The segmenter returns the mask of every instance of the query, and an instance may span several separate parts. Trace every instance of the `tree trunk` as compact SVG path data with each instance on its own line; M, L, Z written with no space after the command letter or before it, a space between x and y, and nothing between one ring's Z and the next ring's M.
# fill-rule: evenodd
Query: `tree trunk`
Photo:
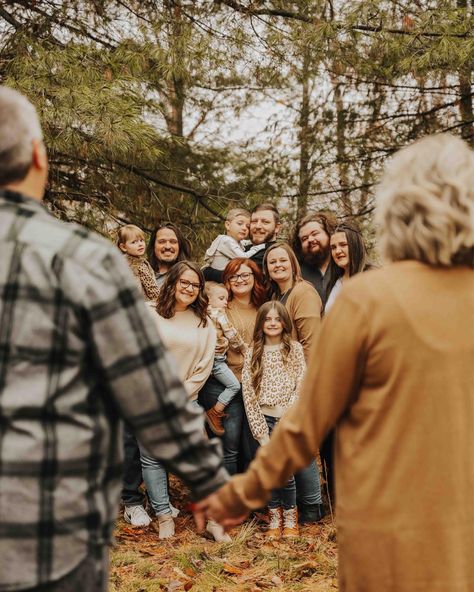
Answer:
M458 72L460 88L460 100L459 105L461 120L463 124L461 130L461 135L470 145L474 147L474 116L472 92L472 68L470 64L467 64ZM457 0L457 7L464 10L472 14L472 4L469 8L467 0Z

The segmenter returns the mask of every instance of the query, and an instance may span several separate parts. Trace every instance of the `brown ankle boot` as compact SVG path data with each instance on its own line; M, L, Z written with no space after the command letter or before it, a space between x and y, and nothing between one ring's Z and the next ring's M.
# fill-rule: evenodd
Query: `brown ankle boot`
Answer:
M218 436L222 436L225 432L222 424L222 420L225 416L224 412L216 410L215 407L213 407L206 411L206 421L209 427L214 434Z
M269 524L265 534L267 538L272 539L278 539L281 537L282 519L282 510L281 506L276 508L268 508Z
M283 538L295 538L299 536L299 534L297 508L296 507L284 510L283 511Z

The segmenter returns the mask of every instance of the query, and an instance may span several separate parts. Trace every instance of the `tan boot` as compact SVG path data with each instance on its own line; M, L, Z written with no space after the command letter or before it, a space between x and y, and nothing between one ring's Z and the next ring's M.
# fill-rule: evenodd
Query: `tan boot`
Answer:
M224 435L225 431L222 424L222 420L225 416L224 412L216 410L215 407L213 407L206 411L206 421L208 425L211 430L215 435L220 436Z
M283 511L283 538L295 538L299 536L299 534L297 508L295 507Z
M268 512L269 516L269 524L266 534L267 538L273 539L277 538L278 540L281 536L282 522L282 507L276 508L269 508Z
M159 533L159 539L165 539L173 537L175 534L175 525L174 520L171 513L167 514L158 515Z

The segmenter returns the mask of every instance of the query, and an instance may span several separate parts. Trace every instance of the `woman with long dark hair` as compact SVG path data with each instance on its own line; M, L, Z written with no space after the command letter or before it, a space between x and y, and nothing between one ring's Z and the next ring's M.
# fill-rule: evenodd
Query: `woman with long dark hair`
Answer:
M198 394L211 372L216 339L215 329L206 312L208 301L204 289L204 279L200 269L194 262L182 261L172 266L161 288L153 314L163 341L174 360L177 373L184 385L190 398L197 405ZM161 462L149 456L145 450L141 449L141 459L143 476L153 510L158 517L160 538L168 538L174 535L174 522L171 511L168 493L167 474ZM207 529L218 539L230 540L216 524L211 523Z
M348 223L344 223L337 226L332 233L330 239L331 256L336 266L336 280L329 295L325 308L325 313L331 308L337 295L342 287L344 281L358 273L368 270L372 267L367 261L367 254L365 245L360 231L354 226Z

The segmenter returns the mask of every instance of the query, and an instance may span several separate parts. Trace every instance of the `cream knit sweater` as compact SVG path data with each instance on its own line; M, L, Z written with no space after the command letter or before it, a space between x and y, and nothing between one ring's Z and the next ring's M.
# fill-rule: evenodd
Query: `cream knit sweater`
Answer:
M196 399L200 390L211 373L216 342L216 331L212 322L209 318L206 327L199 326L200 320L191 308L181 312L177 312L169 320L162 317L151 307L153 315L164 344L174 359L175 364L174 368L192 400Z
M284 413L297 399L306 368L302 344L292 340L291 349L286 364L283 363L281 345L271 346L264 346L262 361L263 370L259 395L257 400L253 386L250 367L253 347L249 348L245 356L242 374L242 386L243 398L250 429L255 439L262 445L269 440L269 430L264 415L269 415L275 417L281 417Z

